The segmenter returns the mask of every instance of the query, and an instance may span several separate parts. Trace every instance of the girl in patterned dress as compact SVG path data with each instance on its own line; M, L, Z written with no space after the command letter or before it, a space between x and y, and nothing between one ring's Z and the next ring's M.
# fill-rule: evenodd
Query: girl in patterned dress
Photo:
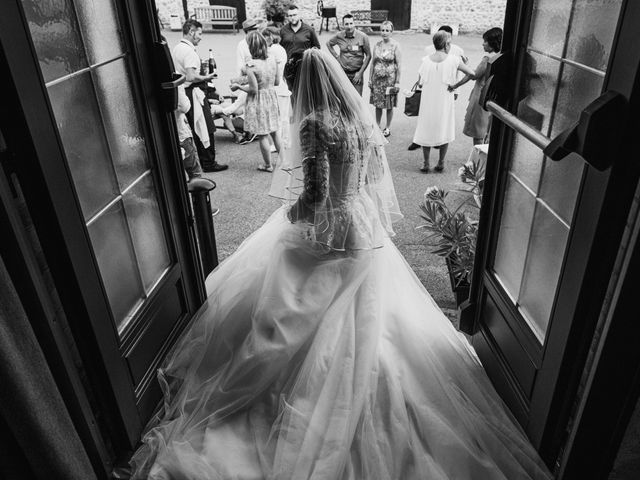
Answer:
M250 32L246 38L252 58L251 62L244 67L249 83L243 86L236 83L231 84L231 90L242 89L248 93L245 108L245 130L256 134L259 139L259 143L264 163L257 168L261 171L272 172L274 167L271 165L269 135L271 136L277 151L281 152L281 143L279 131L280 127L280 119L277 94L275 87L278 83L276 60L268 56L268 47L265 38L258 32Z
M376 108L376 122L381 128L382 111L386 109L386 126L383 131L384 136L390 136L390 127L393 116L393 109L397 104L397 93L399 89L401 53L399 44L391 38L393 30L393 25L391 21L386 21L381 24L380 30L382 38L375 46L372 53L372 66L370 70L370 76L369 87L371 91L370 102Z

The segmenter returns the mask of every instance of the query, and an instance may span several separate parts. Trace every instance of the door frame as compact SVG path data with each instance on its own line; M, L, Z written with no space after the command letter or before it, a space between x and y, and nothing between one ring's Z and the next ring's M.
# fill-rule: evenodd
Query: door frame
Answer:
M544 345L535 347L534 337L512 325L514 333L538 370L537 378L531 397L530 407L520 393L515 379L501 354L495 351L492 359L482 358L497 388L519 403L527 417L525 430L547 464L552 468L567 440L567 428L592 339L608 286L607 281L595 282L591 279L610 278L625 225L619 218L626 218L640 171L629 162L617 161L607 170L600 172L589 166L584 169L582 187L578 197L563 267ZM484 207L480 215L476 262L472 282L469 310L473 319L474 346L484 337L479 322L487 293L492 297L507 322L514 312L508 313L510 303L486 271L486 266L491 265L496 249L503 197L508 173L507 164L514 134L509 128L496 121L492 130L485 184ZM638 6L627 0L622 5L603 89L619 91L631 101L639 93L634 88L634 79L638 71L638 54L631 49L640 39L631 19L639 20ZM504 107L512 112L517 103L533 4L532 0L508 0L506 9L502 52L512 52L506 85L511 85ZM611 153L618 158L633 158L628 143L625 148ZM631 124L627 123L627 134L631 136ZM623 63L620 55L632 61ZM571 318L571 322L559 322L563 319ZM612 211L621 215L609 215Z
M26 19L19 0L2 1L0 20L0 65L4 73L0 79L0 88L5 96L4 113L0 118L0 127L4 133L9 149L17 160L12 165L24 197L72 334L94 399L93 412L101 418L99 423L104 442L112 445L116 455L136 446L145 421L138 417L135 395L131 391L132 382L110 315L110 311L74 187L42 76ZM165 111L156 93L157 80L154 76L153 41L159 41L159 30L153 1L120 0L116 4L125 44L131 55L130 65L133 83L139 92L146 92L145 102L138 105L143 130L148 139L148 149L151 160L155 162L154 178L173 201L159 199L170 234L181 247L171 254L182 267L185 280L184 297L189 311L192 315L205 298L204 280L200 272L192 220L182 169L172 113ZM86 412L78 412L89 423L95 420ZM183 327L190 319L191 315L183 321ZM177 337L179 330L174 329L173 336ZM171 161L157 161L164 157Z

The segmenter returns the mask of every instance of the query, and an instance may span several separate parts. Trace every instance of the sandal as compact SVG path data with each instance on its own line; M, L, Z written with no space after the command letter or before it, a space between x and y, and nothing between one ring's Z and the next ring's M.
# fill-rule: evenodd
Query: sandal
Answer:
M268 172L270 173L273 172L273 166L269 165L270 166L262 165L261 165L257 167L258 172L259 171Z
M430 172L430 168L428 167L422 167L421 169L420 167L420 172L424 173L428 173Z
M439 164L434 168L434 171L439 173L443 171L444 170L444 166Z

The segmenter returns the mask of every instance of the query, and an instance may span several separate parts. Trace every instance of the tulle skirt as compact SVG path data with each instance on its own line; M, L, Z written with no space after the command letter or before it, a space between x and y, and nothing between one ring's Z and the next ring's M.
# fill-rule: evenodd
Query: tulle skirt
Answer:
M189 329L170 354L159 378L165 393L165 408L143 439L145 443L133 458L137 477L144 478L151 469L151 478L199 479L430 480L546 479L551 477L493 389L471 346L443 315L390 239L378 249L336 252L306 238L306 227L288 222L283 206L207 278L208 298Z

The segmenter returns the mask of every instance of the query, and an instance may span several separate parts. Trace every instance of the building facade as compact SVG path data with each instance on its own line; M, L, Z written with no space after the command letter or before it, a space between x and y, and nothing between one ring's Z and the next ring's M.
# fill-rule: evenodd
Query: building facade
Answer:
M397 26L397 30L429 31L433 24L450 24L458 27L460 33L481 33L492 27L503 25L506 0L458 0L454 2L447 0L404 0L400 2L396 0L355 0L349 1L329 0L324 2L324 7L335 7L338 19L353 10L387 9L393 12L399 8L407 13ZM264 7L264 0L242 0L228 1L188 0L188 7L192 11L193 7L214 4L222 4L236 6L240 15L244 14L248 18L265 18ZM159 16L164 25L169 25L171 15L177 15L182 22L184 15L182 0L157 0L156 4L159 10ZM303 20L319 29L320 17L317 12L318 4L317 0L298 0L294 3L299 7ZM335 23L331 19L329 28L335 28Z

